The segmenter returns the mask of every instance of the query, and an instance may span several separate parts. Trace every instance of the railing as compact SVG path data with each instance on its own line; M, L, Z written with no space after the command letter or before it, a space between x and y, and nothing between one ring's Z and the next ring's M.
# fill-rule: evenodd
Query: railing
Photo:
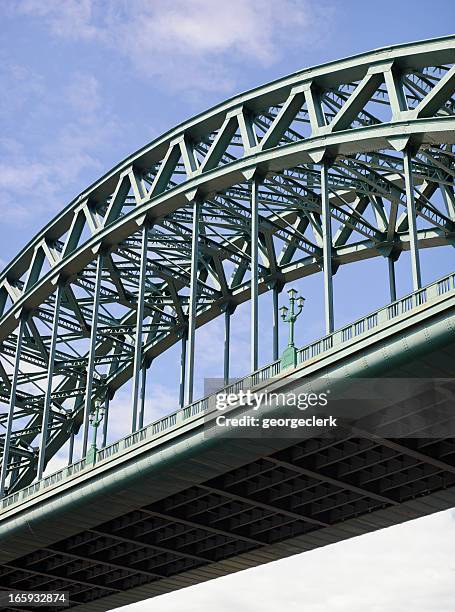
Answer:
M39 481L30 485L24 489L22 493L22 497L25 498L39 491L43 483L43 479Z
M97 456L98 460L102 460L111 456L115 454L119 451L120 445L120 441L118 441L100 450L97 454Z
M332 348L349 341L380 326L393 319L407 313L448 292L455 289L455 273L435 282L430 285L404 297L358 320L347 326L304 347L299 350L297 359L299 364L303 363L323 353Z
M186 407L184 407L182 412L183 420L190 418L199 414L207 410L208 406L208 396L193 403Z
M455 273L449 275L366 316L320 339L305 346L297 351L297 364L304 363L379 327L396 318L420 307L455 289ZM227 394L236 393L247 388L253 387L280 374L282 363L278 360L259 369L247 376L233 382L211 395L198 400L169 415L163 417L140 430L107 446L96 453L96 459L98 463L145 440L150 440L178 425L182 425L190 419L202 414L208 410L210 398L222 392ZM92 465L82 459L19 491L5 497L1 503L1 508L5 509L43 489L52 486Z

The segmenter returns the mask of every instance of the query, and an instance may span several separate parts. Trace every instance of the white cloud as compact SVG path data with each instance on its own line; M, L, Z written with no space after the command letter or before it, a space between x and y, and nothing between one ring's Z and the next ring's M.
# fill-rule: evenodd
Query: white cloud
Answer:
M91 152L92 139L95 134L102 135L104 130L99 126L93 126L94 130L82 136L77 123L66 125L57 135L51 145L46 145L40 162L34 161L36 157L23 154L10 158L0 165L0 187L4 190L2 194L2 213L4 222L22 222L30 216L36 218L44 214L43 220L50 218L67 204L66 199L61 199L61 190L72 185L80 187L77 180L83 170L101 171L102 165Z
M159 1L135 0L107 5L96 0L72 1L49 0L44 3L37 0L19 0L15 6L19 14L42 19L54 35L70 40L82 40L95 39L124 54L144 78L157 78L176 90L230 91L238 80L233 65L247 63L253 66L269 66L283 57L288 49L301 45L303 39L307 45L314 43L320 20L318 9L305 0L232 0L228 2L214 2L210 0L176 0L168 4Z
M411 609L415 612L452 612L455 593L453 546L455 523L452 510L366 535L215 580L123 608L117 611L140 612L153 608L163 612L214 610L221 612L233 610L271 612L279 610L314 612L384 612L400 612Z
M293 36L307 30L310 20L306 2L297 3L289 0L274 3L269 0L232 0L228 3L205 0L178 0L166 6L161 3L138 1L134 18L128 24L120 26L122 48L135 65L151 76L158 76L177 88L200 87L211 90L230 89L235 76L227 66L228 62L245 61L255 64L269 65L282 55Z
M274 50L273 38L270 31L271 22L269 13L270 5L266 2L245 2L241 0L234 0L229 3L215 3L204 0L193 0L189 2L180 1L159 10L156 6L144 4L144 14L149 17L145 34L153 33L157 45L163 45L167 48L171 47L180 52L196 55L200 53L217 53L231 51L251 56L262 61L271 61Z
M106 169L97 155L122 132L123 125L109 109L109 105L103 98L99 82L93 74L80 72L70 76L67 84L57 88L53 96L49 96L43 84L43 77L18 65L3 68L0 72L10 96L0 107L0 112L6 125L16 126L18 112L22 112L21 121L16 132L6 133L0 140L0 181L2 213L2 221L16 224L38 219L44 222L60 210L86 185L79 181L86 173L94 179ZM67 120L62 124L57 118L64 104Z

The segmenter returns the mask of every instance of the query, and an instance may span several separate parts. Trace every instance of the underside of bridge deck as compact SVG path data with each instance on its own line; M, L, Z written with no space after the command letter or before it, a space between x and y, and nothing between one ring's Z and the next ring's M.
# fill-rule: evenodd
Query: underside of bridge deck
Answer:
M84 610L105 610L129 601L183 587L221 575L410 519L455 503L455 439L435 439L377 440L354 437L347 432L344 439L313 439L296 444L185 490L54 543L3 565L0 574L1 588L35 591L69 591L72 606L82 605Z

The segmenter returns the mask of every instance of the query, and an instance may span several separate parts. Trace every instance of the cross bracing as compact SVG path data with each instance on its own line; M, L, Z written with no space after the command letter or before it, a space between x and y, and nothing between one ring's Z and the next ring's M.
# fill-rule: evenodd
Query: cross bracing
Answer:
M238 304L250 299L252 311L252 370L257 366L257 296L267 290L279 291L289 280L319 272L323 274L327 332L335 325L332 277L339 266L371 257L387 257L390 274L390 299L395 299L394 263L403 251L411 251L414 289L420 286L419 249L455 244L454 156L455 98L454 38L448 37L378 51L303 71L236 97L179 126L128 158L82 193L30 242L0 276L0 375L2 484L10 493L32 482L62 445L81 430L86 438L89 417L96 400L107 402L126 381L133 379L132 428L141 426L140 377L154 358L179 341L185 352L181 401L191 401L194 373L194 330L218 316L228 317Z

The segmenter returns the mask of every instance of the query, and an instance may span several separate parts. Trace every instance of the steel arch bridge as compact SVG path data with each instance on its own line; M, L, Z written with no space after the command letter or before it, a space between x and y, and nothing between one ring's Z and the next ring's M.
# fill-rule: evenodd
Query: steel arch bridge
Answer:
M299 72L235 97L176 127L119 164L78 196L25 247L0 275L0 392L1 462L0 494L10 496L42 478L48 461L69 441L69 463L73 462L74 439L82 439L82 458L87 454L90 421L99 402L105 406L102 448L106 443L110 399L128 381L132 381L131 432L144 428L144 390L147 370L154 359L179 341L182 349L180 407L193 402L195 329L218 317L225 317L224 379L229 380L229 335L231 315L240 303L251 301L251 373L258 369L258 294L273 292L273 359L278 360L278 294L289 281L321 272L323 278L326 333L334 332L333 276L341 265L382 256L388 261L390 302L396 301L394 264L404 250L410 253L414 291L421 289L420 249L455 245L454 149L455 135L455 37L450 37L381 49Z

